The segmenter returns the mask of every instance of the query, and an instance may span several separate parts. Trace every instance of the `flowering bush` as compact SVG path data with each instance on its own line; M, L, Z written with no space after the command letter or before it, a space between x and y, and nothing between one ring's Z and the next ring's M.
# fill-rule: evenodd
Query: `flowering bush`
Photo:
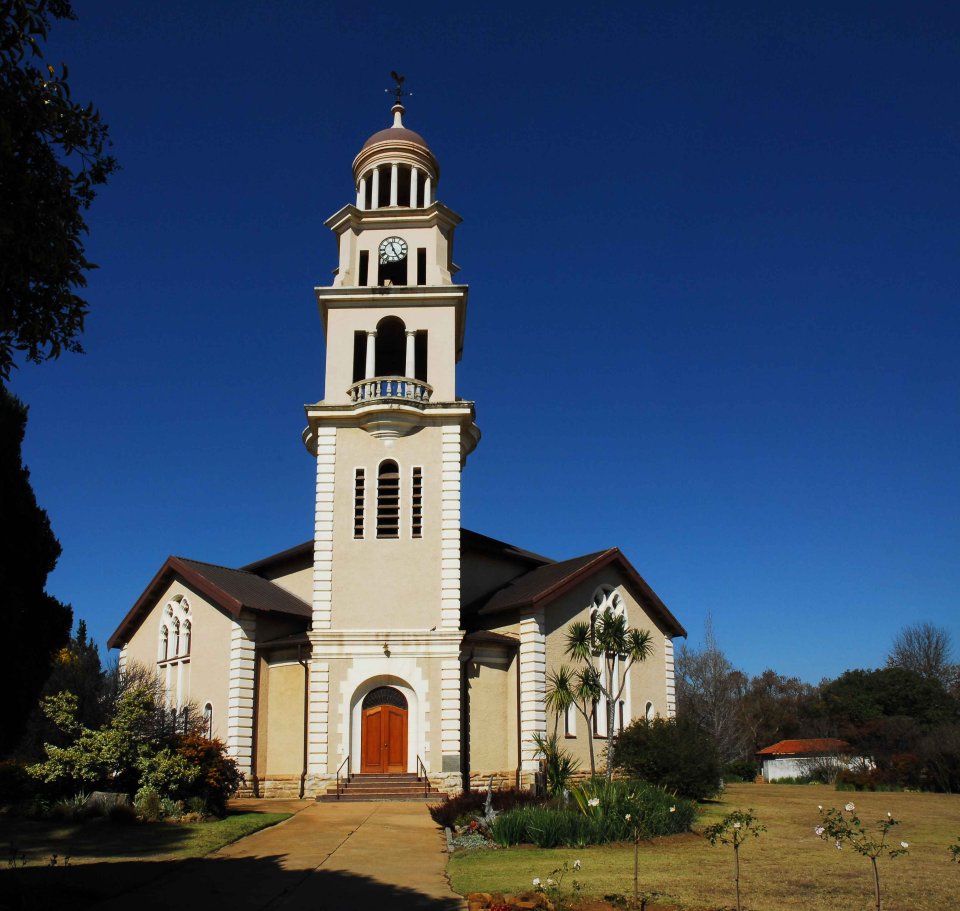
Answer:
M746 811L736 810L728 814L719 822L705 829L704 836L715 846L719 844L732 846L734 851L734 862L737 911L741 911L739 848L748 837L758 838L762 832L766 831L766 827L759 824L751 808Z
M857 815L854 803L848 802L841 811L832 807L825 811L822 805L818 807L822 822L813 830L820 839L833 842L837 850L842 850L844 844L848 844L858 853L870 859L873 873L876 911L881 911L881 895L879 874L877 861L882 855L892 859L907 853L909 843L901 840L898 844L888 844L888 837L891 829L900 824L888 811L885 819L879 820L875 825L875 832L870 832Z
M575 859L572 865L567 861L555 869L543 880L538 877L533 877L532 884L536 892L545 894L557 905L564 894L562 885L564 877L571 869L575 872L581 871L581 860ZM576 879L572 879L572 892L577 895L581 890L583 884Z

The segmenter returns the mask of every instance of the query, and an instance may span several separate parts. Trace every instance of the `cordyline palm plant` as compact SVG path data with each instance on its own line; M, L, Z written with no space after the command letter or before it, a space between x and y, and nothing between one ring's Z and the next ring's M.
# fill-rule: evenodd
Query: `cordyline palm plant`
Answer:
M559 718L572 706L584 717L589 735L588 741L591 775L596 775L594 748L592 735L594 714L603 692L599 673L591 664L574 671L565 665L549 673L547 679L546 702L547 708L554 713L554 737L556 737Z
M652 636L650 631L628 628L624 615L608 606L595 619L592 625L585 621L576 621L568 626L565 652L574 660L592 669L594 657L601 657L603 673L597 675L601 693L606 701L608 734L611 738L607 755L607 777L611 779L613 770L613 738L616 707L626 687L629 671L634 663L646 660L653 652Z

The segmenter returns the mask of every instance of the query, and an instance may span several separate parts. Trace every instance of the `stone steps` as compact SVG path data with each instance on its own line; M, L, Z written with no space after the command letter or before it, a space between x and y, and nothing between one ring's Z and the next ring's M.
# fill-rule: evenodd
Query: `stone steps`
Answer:
M316 800L321 802L340 801L412 801L437 803L446 799L446 795L432 786L428 786L425 793L424 780L411 773L366 773L351 775L346 781L341 783L341 792L338 798L336 786L329 787L325 793L317 796Z

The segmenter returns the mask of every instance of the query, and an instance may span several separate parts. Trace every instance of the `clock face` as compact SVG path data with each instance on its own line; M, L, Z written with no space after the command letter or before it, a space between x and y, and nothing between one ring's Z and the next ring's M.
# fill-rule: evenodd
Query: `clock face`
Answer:
M379 262L383 264L398 262L402 260L406 257L408 249L407 243L401 238L396 236L385 238L379 245Z

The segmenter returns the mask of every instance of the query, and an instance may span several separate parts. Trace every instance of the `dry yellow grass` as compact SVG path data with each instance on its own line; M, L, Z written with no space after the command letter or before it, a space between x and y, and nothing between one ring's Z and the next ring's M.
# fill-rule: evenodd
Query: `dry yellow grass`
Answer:
M848 848L840 851L816 837L813 830L819 820L818 805L841 806L852 799L863 822L871 823L891 813L903 823L891 834L910 843L909 854L896 859L879 861L884 911L957 911L960 907L960 865L950 862L948 847L960 834L960 795L838 792L827 786L731 785L720 802L706 806L696 826L698 832L730 810L752 808L768 831L741 850L741 885L744 907L756 911L860 911L874 908L870 862ZM615 846L546 850L527 847L453 855L448 869L457 892L484 891L513 892L530 890L532 877L544 878L565 862L580 858L583 869L575 876L584 884L583 895L629 894L632 889L633 846ZM733 908L732 849L711 846L696 833L657 840L640 848L640 888L662 892L660 901L691 909ZM575 874L567 873L564 889Z

